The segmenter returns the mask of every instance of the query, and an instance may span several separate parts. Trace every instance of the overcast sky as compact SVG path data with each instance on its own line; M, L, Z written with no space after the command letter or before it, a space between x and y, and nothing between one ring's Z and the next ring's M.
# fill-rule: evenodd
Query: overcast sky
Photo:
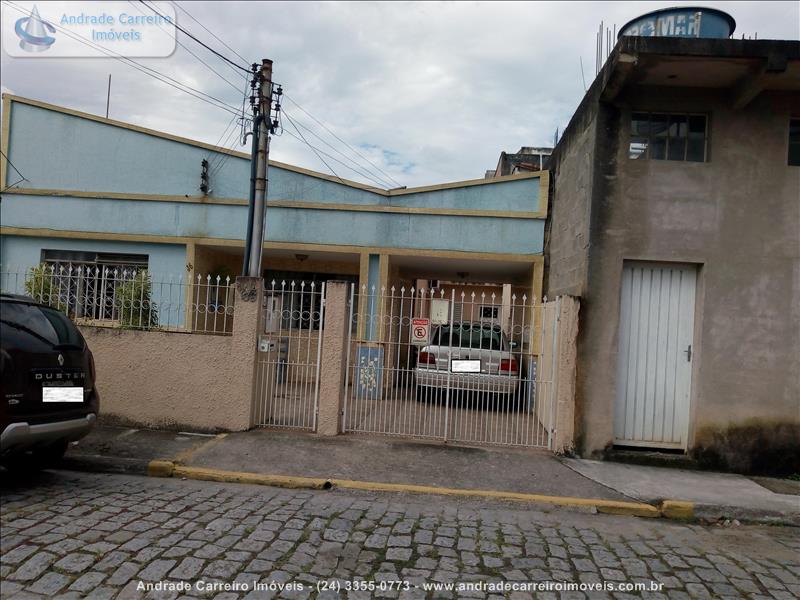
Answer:
M274 78L294 100L403 185L412 186L483 177L484 170L495 167L500 151L516 151L521 146L551 146L556 127L563 130L584 93L580 59L588 86L595 75L595 35L601 20L616 27L649 10L688 2L513 2L325 3L303 2L181 2L189 12L250 62L270 57L274 62ZM105 114L107 74L112 73L110 117L215 144L231 119L231 115L176 90L110 58L71 59L59 58L14 59L2 52L2 91L94 113ZM800 2L700 2L729 12L737 20L736 37L756 35L760 38L796 39L800 38ZM242 96L180 46L170 58L140 59L143 63L233 105L241 105ZM270 158L329 173L310 148L287 135L273 140ZM178 39L232 82L244 83L236 73L181 33ZM200 38L240 61L179 9L177 22ZM289 115L335 145L352 154L289 102L285 102ZM340 177L368 181L329 158L328 162ZM304 131L310 143L344 160L318 139ZM229 147L243 149L231 138Z

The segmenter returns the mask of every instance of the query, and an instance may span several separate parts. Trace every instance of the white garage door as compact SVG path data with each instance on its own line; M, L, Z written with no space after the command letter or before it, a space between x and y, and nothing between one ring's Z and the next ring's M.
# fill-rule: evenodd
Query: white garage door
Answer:
M696 267L687 265L673 265L637 262L625 262L621 288L621 303L615 415L615 444L667 448L686 448L688 433L696 279Z

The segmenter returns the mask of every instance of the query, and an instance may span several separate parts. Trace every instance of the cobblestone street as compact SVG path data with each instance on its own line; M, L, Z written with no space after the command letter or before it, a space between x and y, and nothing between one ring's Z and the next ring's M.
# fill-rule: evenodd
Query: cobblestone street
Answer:
M2 515L2 598L173 598L368 597L649 598L797 598L800 594L800 537L797 529L765 526L713 527L557 510L530 509L520 504L401 495L294 490L115 475L62 472L45 472L32 480L15 482L4 475ZM556 582L663 585L661 592L580 591L562 592L474 589L457 591L424 589L439 584L475 583ZM142 588L170 581L173 589ZM259 582L264 589L253 590L253 582Z

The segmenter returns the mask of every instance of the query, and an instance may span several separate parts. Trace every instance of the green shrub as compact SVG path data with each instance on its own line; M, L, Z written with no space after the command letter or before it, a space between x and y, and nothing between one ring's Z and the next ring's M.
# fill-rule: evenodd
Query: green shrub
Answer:
M133 277L116 285L115 300L120 326L131 328L152 328L158 326L158 312L157 307L151 300L151 280L147 270L142 270L135 273Z
M57 310L64 312L68 312L68 304L69 290L66 289L60 294L59 283L56 271L49 265L43 263L30 269L26 276L24 284L26 293L36 301L49 306Z

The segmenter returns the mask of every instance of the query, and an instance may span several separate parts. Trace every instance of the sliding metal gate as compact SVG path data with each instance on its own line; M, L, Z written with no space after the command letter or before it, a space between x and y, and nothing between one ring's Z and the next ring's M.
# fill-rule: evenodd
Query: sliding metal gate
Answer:
M320 360L323 330L325 283L272 281L265 285L256 373L256 424L263 426L298 429L315 431L319 390Z
M470 444L491 444L551 448L556 419L554 387L557 351L557 318L559 301L539 303L525 295L506 298L497 293L417 290L400 288L378 290L352 287L349 300L350 322L343 418L343 431L427 438Z

